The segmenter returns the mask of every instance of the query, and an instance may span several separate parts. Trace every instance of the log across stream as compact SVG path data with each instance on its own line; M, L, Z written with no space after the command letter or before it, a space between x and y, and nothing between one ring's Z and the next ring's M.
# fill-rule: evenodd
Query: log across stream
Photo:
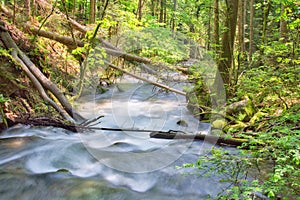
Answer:
M61 128L47 127L34 127L19 125L9 129L1 134L0 139L0 190L2 199L129 199L133 200L148 199L184 200L205 199L207 195L215 196L223 189L228 188L228 184L219 182L220 177L215 175L207 177L195 175L183 176L182 173L190 173L189 169L175 170L175 166L196 162L199 156L208 154L213 144L205 141L189 140L170 140L154 138L150 138L149 132L144 132L97 130L87 130L74 133ZM142 83L125 76L122 83L103 94L96 94L80 99L76 106L80 114L89 119L102 115L101 123L94 127L104 127L167 131L172 130L180 130L185 132L198 131L209 135L210 125L205 123L200 123L198 119L191 115L186 108L185 97L171 93L162 92L152 85ZM179 119L184 119L189 126L181 126L176 123ZM235 152L236 148L222 147Z

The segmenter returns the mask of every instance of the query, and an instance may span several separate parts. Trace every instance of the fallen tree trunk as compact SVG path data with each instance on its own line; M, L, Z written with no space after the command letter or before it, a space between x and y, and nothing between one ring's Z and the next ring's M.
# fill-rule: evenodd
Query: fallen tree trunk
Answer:
M74 45L74 39L70 37L62 36L58 34L54 33L48 31L40 30L38 28L30 26L27 24L25 24L24 27L25 31L29 33L36 34L43 37L59 42L73 49L77 47L83 47L86 43L80 40L76 40ZM134 55L125 53L124 52L104 47L104 51L105 50L107 54L117 57L120 57L128 61L134 61L147 64L151 62L151 60L149 59Z
M14 43L13 44L9 38L11 36L2 28L1 27L0 37L1 39L4 43L7 48L11 48L13 50L11 54L14 59L18 62L21 67L21 68L26 74L33 84L38 91L41 96L46 103L50 105L58 111L65 119L69 120L71 119L66 112L55 103L47 94L43 87L37 79L30 71L26 65L19 57L17 51L17 47Z
M24 24L23 26L25 31L32 34L41 36L49 39L54 40L67 46L72 49L74 49L78 46L79 47L83 47L85 43L84 42L80 40L76 40L74 44L74 42L73 38L65 36L64 36L54 33L48 31L40 30L39 28L28 25L29 24Z
M74 28L84 34L85 34L89 31L95 30L93 28L89 29L84 26L80 24L76 21L70 18L68 19L71 24L72 24ZM113 45L107 41L103 39L99 36L96 38L101 42L102 46L113 50L120 51L121 51L121 50ZM62 13L63 17L64 16L66 15Z
M93 28L87 28L86 26L82 25L73 19L69 17L64 13L62 13L59 9L55 9L55 12L59 14L63 17L67 19L72 25L74 28L84 34L85 34L89 31L91 31L95 29ZM97 38L101 43L103 47L109 48L115 50L120 51L120 49L119 49L107 41L103 39L99 36ZM49 10L53 9L53 5L49 3L46 1L36 0L40 7L44 8L45 10Z
M186 139L199 140L203 140L214 144L225 145L238 146L242 146L243 142L244 143L249 141L245 139L233 138L227 138L218 136L199 134L194 134L196 135L191 134L187 134L175 132L163 132L160 131L156 132L151 132L150 134L150 138L170 139Z
M79 128L78 130L76 126L74 123L66 123L65 121L51 117L52 118L46 117L36 117L22 116L24 117L19 117L12 120L13 119L8 119L8 123L9 127L18 124L22 124L32 126L51 126L55 127L60 128L74 132L78 132Z
M69 37L61 36L57 34L42 30L38 30L38 28L32 27L25 25L25 30L32 33L40 35L40 36L48 38L59 42L68 46L70 46L74 45L74 41L73 39ZM105 61L106 64L111 67L118 70L123 72L131 76L144 81L173 92L178 93L176 94L186 95L186 93L169 87L169 86L164 85L144 78L136 75L114 65ZM134 61L144 63L148 63L152 62L149 59L118 51L111 49L104 48L106 52L110 55L116 56L117 57L121 57L129 61ZM76 42L78 46L82 47L84 46L84 42L77 40ZM150 71L155 74L153 75L158 75L158 73L153 70L154 71Z
M56 85L47 78L31 61L18 47L13 40L5 27L4 22L0 22L1 30L1 38L5 45L7 49L12 49L12 55L20 65L32 82L39 92L43 99L57 110L64 118L69 119L73 119L77 121L81 121L85 119L74 109L66 98ZM63 109L58 106L53 100L51 100L44 90L45 87L48 90L57 98L61 105L62 105ZM68 113L69 117L64 113Z
M123 69L113 64L106 61L103 62L110 67L118 70L133 77L143 81L147 82L151 84L159 87L162 88L166 89L167 91L171 91L178 94L185 96L186 94L185 92L172 88L166 85L155 82L142 77L138 76Z

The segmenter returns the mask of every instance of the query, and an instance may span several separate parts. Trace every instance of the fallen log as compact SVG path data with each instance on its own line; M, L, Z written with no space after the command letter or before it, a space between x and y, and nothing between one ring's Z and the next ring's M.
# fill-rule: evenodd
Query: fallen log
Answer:
M54 40L67 46L73 49L77 47L83 47L86 43L80 40L75 40L75 44L73 38L65 36L62 36L58 34L51 32L43 30L40 30L36 27L31 26L27 24L23 25L25 31L29 33L38 35L49 39ZM104 47L105 52L110 55L117 57L120 57L128 61L134 61L147 64L151 62L151 60L149 59L134 55L125 53L125 52L120 51Z
M167 131L163 131L147 130L142 129L120 128L98 127L83 126L79 125L74 125L74 129L82 131L87 130L100 130L107 131L128 132L143 132L141 133L149 132L150 134L150 138L165 139L182 139L197 140L201 140L215 144L231 146L238 147L242 146L243 144L249 142L247 139L235 138L229 138L218 136L211 135L207 135L199 133L197 134L187 133L183 131L171 130ZM243 148L247 148L245 145Z
M85 119L78 113L76 111L69 102L57 86L46 77L31 61L27 56L27 55L20 50L13 40L5 27L5 23L0 21L1 30L0 28L1 38L7 49L12 49L12 55L20 65L26 74L30 79L33 83L44 100L52 106L65 118L69 120L73 118L76 121L81 121ZM48 90L56 97L63 108L60 108L45 92L44 88ZM65 114L66 112L70 117Z
M72 132L78 132L78 130L74 124L72 123L66 123L64 120L51 117L44 116L36 117L32 117L26 116L24 117L20 117L13 119L8 119L8 123L9 127L19 124L22 124L36 127L47 126L47 127L50 126L60 128L71 131Z
M57 34L42 30L38 30L40 29L33 27L28 26L30 25L25 25L24 27L26 31L30 32L31 33L37 34L43 37L45 37L59 42L68 46L70 46L74 45L74 41L73 39L69 37L61 36ZM125 70L117 66L105 61L105 65L106 64L110 67L118 70L140 80L147 82L154 85L165 89L185 96L187 94L186 93L169 87L169 86L152 81L136 75ZM104 48L107 53L111 55L124 58L126 60L130 61L134 61L144 63L148 63L152 62L149 59L118 51L110 49ZM85 43L79 40L75 42L78 44L76 45L83 47Z
M227 138L219 136L208 135L200 134L187 134L183 132L177 131L171 131L167 132L161 131L150 132L150 138L169 139L186 139L199 140L203 140L214 144L223 145L237 146L241 146L248 141L247 139L233 138Z
M72 25L74 28L84 34L85 34L89 31L93 31L95 29L92 27L89 28L79 23L75 20L68 16L64 13L59 10L60 9L55 9L55 12L59 14L63 17L67 19ZM99 36L97 38L101 43L103 47L109 48L115 50L120 51L120 49L116 47L109 42L105 40ZM49 3L46 1L36 0L36 1L39 5L39 6L44 8L45 10L49 10L53 9L53 5Z
M74 28L84 34L85 34L89 31L91 31L95 29L93 28L87 28L71 18L68 19L71 24L72 24ZM101 42L102 46L113 50L120 51L121 51L121 50L113 45L107 41L103 39L99 36L96 38ZM66 16L63 13L61 14L64 16Z
M66 45L71 46L69 45L74 45L74 41L73 39L69 37L61 36L57 34L42 30L38 30L40 29L33 27L28 26L30 25L25 25L25 30L32 33L40 35L40 36L48 38L59 42ZM175 89L170 87L163 84L158 83L144 78L136 75L125 70L121 68L106 61L103 61L110 67L116 69L133 77L146 82L150 83L154 85L165 89L185 96L187 94L186 93ZM118 51L110 49L104 48L107 53L111 55L124 58L126 60L131 61L135 61L143 63L148 63L152 62L149 59ZM85 43L79 40L75 42L78 44L76 45L83 47Z
M75 40L75 44L73 38L65 36L60 35L58 34L43 30L33 26L27 24L23 24L24 31L25 31L32 34L41 36L49 39L54 40L67 46L71 48L71 49L75 49L78 45L78 47L83 47L85 43L83 41L79 40Z
M118 70L133 77L138 79L149 83L158 87L166 89L168 91L170 91L181 95L186 96L186 93L182 91L172 88L166 85L155 82L142 77L138 76L119 67L113 64L106 61L103 62L110 67Z

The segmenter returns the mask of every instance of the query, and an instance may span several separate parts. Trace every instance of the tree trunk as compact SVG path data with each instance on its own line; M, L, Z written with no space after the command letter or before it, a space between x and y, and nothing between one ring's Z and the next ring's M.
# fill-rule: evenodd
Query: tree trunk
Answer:
M207 42L206 46L207 50L210 50L211 46L211 15L209 15L208 17L208 21L207 36ZM210 7L209 13L211 13L211 9Z
M123 69L106 61L103 62L110 67L118 70L133 77L138 79L149 83L156 86L167 90L168 91L169 91L185 96L186 94L185 92L177 90L178 89L175 89L163 84L161 84L155 81L149 80L145 78L138 76Z
M250 17L249 34L249 56L248 60L250 61L252 60L253 48L254 31L254 5L255 1L254 0L250 0L250 6L249 4L250 10Z
M95 23L96 9L96 0L90 0L90 18L89 22L92 24Z
M267 41L266 40L267 36L266 38L267 30L267 24L269 15L271 8L272 2L269 0L265 8L264 9L263 21L262 36L262 45L265 45Z
M285 7L282 3L281 8L281 12L280 27L280 38L282 39L282 43L286 43L288 38L288 31L287 22L283 16L284 16L285 11Z
M25 0L25 7L27 14L28 19L32 18L31 17L31 0Z
M137 18L140 22L142 18L142 14L143 2L144 4L143 0L138 0L138 4L137 17Z
M201 134L189 134L177 132L173 133L172 131L168 132L159 131L157 132L151 132L150 134L150 138L169 139L182 139L197 140L201 140L215 144L224 145L240 146L244 143L249 141L247 139L233 138L229 138L217 136Z
M164 22L164 12L165 0L160 0L160 9L159 22L162 23Z
M151 0L151 14L152 16L156 16L156 15L157 1L155 0Z
M232 70L233 79L233 83L235 86L238 80L238 72L242 63L244 59L244 2L245 4L244 0L239 0L238 11L238 36L237 54L237 63L236 67ZM233 66L235 66L234 64Z
M165 25L166 28L167 20L167 9L166 0L164 0L164 10L163 14L164 12L163 17L163 21Z
M103 20L105 16L107 8L109 4L109 0L106 0L104 5L103 10L101 14L100 19Z
M14 0L13 3L13 24L15 24L16 14L16 0Z
M237 20L238 2L240 0L229 0L225 2L227 3L226 8L227 6L225 25L226 29L223 34L222 38L222 42L221 59L219 63L218 70L219 68L220 73L225 85L230 85L231 78L230 75L230 70L233 64L233 58L234 44L236 29Z
M217 59L218 62L219 55L220 43L219 26L219 0L215 0L214 3L214 42L215 48Z
M244 52L244 23L245 25L244 20L244 2L245 4L244 0L239 0L238 17L238 45L240 53L243 54Z
M44 37L57 41L71 48L75 48L78 46L81 47L83 47L85 43L84 42L80 40L76 40L76 44L74 44L74 42L73 38L59 35L58 34L42 30L39 30L38 32L38 28L27 26L29 25L24 25L25 31ZM150 59L134 55L125 53L125 52L120 51L108 48L104 48L107 54L117 57L119 57L123 58L128 61L134 61L148 64L152 61Z
M177 0L173 0L173 11L171 23L172 23L171 26L172 33L173 32L175 32L176 22L176 18L177 4Z
M73 0L73 6L72 13L72 17L75 19L76 8L77 4L76 5L76 0Z

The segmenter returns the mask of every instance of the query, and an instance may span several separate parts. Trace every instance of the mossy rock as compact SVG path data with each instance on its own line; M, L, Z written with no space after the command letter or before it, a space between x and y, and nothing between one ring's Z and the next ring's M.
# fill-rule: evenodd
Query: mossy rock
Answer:
M216 120L211 123L212 128L219 129L223 129L225 127L227 123L225 119L218 119Z

